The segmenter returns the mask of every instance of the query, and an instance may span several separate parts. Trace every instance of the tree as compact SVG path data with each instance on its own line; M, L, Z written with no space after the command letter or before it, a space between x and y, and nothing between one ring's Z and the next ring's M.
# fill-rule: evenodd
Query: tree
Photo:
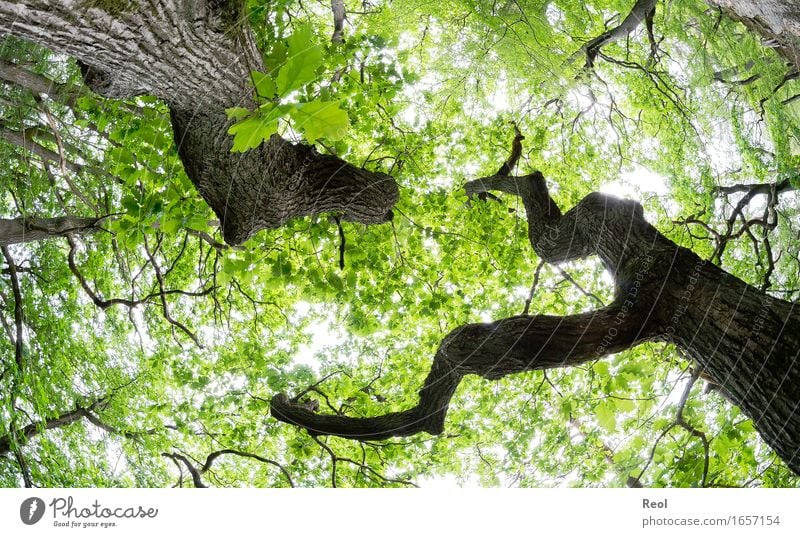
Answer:
M726 397L753 419L757 430L795 472L800 473L800 368L798 364L800 319L791 302L777 300L699 258L688 249L677 246L646 221L640 204L593 193L564 215L550 195L540 172L522 177L490 176L466 184L465 189L469 196L494 190L521 197L528 219L528 235L534 251L545 262L559 264L597 254L616 283L613 302L603 309L569 317L517 316L485 324L459 326L444 338L420 393L420 401L413 409L365 419L315 414L315 409L279 393L272 399L271 412L277 419L304 427L313 435L334 435L356 439L382 439L425 432L441 435L449 402L463 375L474 373L492 381L512 373L577 365L650 341L668 341L685 350L716 385ZM780 39L775 48L796 64L795 36L787 23L798 14L788 5L758 7L749 2L718 2L730 12L766 38ZM602 46L626 36L647 19L649 36L653 47L652 22L656 1L639 0L620 25L587 42L580 51L586 54L589 69ZM708 444L705 435L680 422L685 428ZM709 467L705 465L702 481L705 485Z
M543 176L537 172L523 177L491 176L466 184L468 195L494 190L520 196L528 216L528 236L535 251L545 262L558 264L597 254L615 281L614 300L605 308L573 316L521 315L488 323L460 326L445 337L434 358L432 369L420 393L420 403L410 410L367 419L316 415L304 405L293 404L282 393L273 399L272 414L278 419L305 427L310 433L374 440L423 432L441 434L450 399L464 374L476 374L492 381L513 373L578 365L650 341L666 341L685 349L726 397L754 420L756 429L794 471L800 473L800 412L800 368L798 364L800 318L792 303L778 300L745 283L670 241L645 220L641 204L601 194L590 194L564 215L549 195ZM690 428L691 432L707 442L704 434ZM707 464L701 481L706 484Z
M109 98L125 98L148 93L168 103L176 144L187 174L220 219L226 242L238 245L259 229L281 226L291 218L323 212L341 213L345 220L367 223L385 222L397 198L397 187L391 177L357 168L332 156L317 153L313 148L288 142L277 136L271 136L265 145L241 155L231 152L232 142L226 133L229 125L225 109L255 106L250 71L264 71L260 53L252 46L253 38L243 20L240 4L233 2L153 2L149 5L109 6L89 2L78 7L71 3L46 1L30 3L4 2L0 7L0 19L10 32L80 59L86 84L94 91ZM76 6L82 15L76 20L73 13ZM188 37L175 42L175 34ZM132 50L132 41L141 44ZM78 36L92 36L88 41Z
M492 2L313 4L292 2L85 4L33 1L0 4L0 18L10 33L53 49L8 36L0 47L0 215L14 231L52 230L47 240L7 241L0 279L0 320L7 336L0 343L0 483L11 486L226 486L404 486L448 476L490 485L793 486L797 484L796 341L794 302L800 288L796 198L800 120L790 35L774 31L782 45L775 49L759 24L776 18L743 3L718 2L722 10L691 0L669 3L627 0ZM66 216L90 223L92 232L46 225Z

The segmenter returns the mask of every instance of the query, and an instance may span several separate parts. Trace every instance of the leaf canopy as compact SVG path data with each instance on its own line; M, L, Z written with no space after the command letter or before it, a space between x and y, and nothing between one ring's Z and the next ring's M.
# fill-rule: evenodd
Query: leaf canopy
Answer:
M63 86L59 98L37 96L19 84L0 84L0 131L21 133L58 158L45 158L3 135L0 144L0 216L109 216L100 232L9 247L17 271L24 340L23 359L15 361L15 294L6 264L0 279L1 317L6 337L0 338L0 442L9 441L0 459L0 486L20 486L27 475L37 486L169 486L176 482L181 461L161 454L184 454L202 468L207 456L222 449L255 454L272 462L231 453L220 456L202 478L214 486L403 486L451 481L489 486L624 486L632 475L646 486L698 486L705 457L702 443L685 429L672 427L684 388L689 388L682 417L709 438L709 483L724 486L797 486L800 482L757 437L751 421L700 381L690 386L690 363L673 348L653 342L583 367L525 374L490 383L473 377L462 384L452 401L445 434L374 443L312 436L269 418L269 398L280 391L314 398L326 411L366 416L410 407L442 337L460 324L497 319L524 311L561 315L595 309L613 296L609 276L596 259L559 266L542 265L529 246L524 210L513 198L469 204L460 187L468 180L494 173L507 157L515 124L525 136L518 173L542 170L560 206L569 207L595 189L637 199L660 231L707 259L713 256L740 194L721 195L720 186L787 181L797 188L800 159L800 87L780 58L748 30L694 0L667 3L655 13L656 55L643 27L607 46L591 71L585 70L580 47L630 11L630 0L490 2L464 0L349 3L344 44L327 43L333 23L327 6L250 0L248 23L264 55L266 71L250 74L259 107L229 109L233 151L251 151L275 133L397 178L402 192L392 223L373 227L342 223L344 268L339 268L341 238L332 218L301 219L256 235L239 248L224 245L213 214L185 175L172 138L166 105L145 95L124 101L104 100L84 88L74 60L6 36L0 58ZM718 260L725 270L784 299L797 300L800 274L798 198L789 190L778 198L776 225L731 238ZM762 198L744 208L743 219L761 217L768 208ZM71 411L80 418L61 424Z

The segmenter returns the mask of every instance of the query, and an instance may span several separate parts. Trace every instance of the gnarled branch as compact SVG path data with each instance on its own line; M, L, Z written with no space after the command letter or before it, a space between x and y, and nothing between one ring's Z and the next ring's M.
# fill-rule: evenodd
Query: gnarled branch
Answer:
M420 393L419 403L411 409L373 417L354 417L318 414L315 408L278 393L272 400L271 413L277 419L304 427L313 435L328 434L368 441L423 432L441 433L448 404L463 375L474 374L492 380L518 372L572 366L627 349L645 341L666 341L684 350L746 415L753 417L756 429L794 471L800 473L800 436L786 431L800 431L800 368L796 359L800 343L800 316L792 304L764 294L667 239L644 219L641 204L598 193L590 194L563 215L550 196L540 172L521 177L492 176L467 183L466 190L472 195L489 189L520 196L527 212L530 241L536 253L547 262L555 263L597 254L615 281L615 297L611 304L596 311L561 317L542 315L512 317L485 324L469 324L455 329L443 339Z

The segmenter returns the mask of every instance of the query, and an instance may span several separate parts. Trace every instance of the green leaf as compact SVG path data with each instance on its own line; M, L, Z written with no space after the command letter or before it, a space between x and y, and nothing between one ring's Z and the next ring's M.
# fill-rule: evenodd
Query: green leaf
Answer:
M186 222L186 226L193 229L198 230L204 230L207 226L207 217L203 214L193 214Z
M259 98L269 100L274 99L277 93L277 87L275 81L270 75L257 71L251 71L251 82L253 85Z
M267 72L274 73L284 65L286 61L288 53L288 49L282 41L276 41L269 52L264 59L264 64Z
M273 103L267 103L260 106L256 114L233 125L228 129L228 133L234 135L234 142L231 152L242 152L256 147L269 138L273 134L277 132L278 126L278 119L285 115L290 107L289 105L277 105Z
M250 109L239 107L232 107L226 109L226 114L228 119L232 119L241 120L249 116L251 113Z
M137 200L130 196L127 196L122 199L121 204L124 209L129 213L138 214L140 210L140 206Z
M631 411L635 409L635 402L629 399L613 398L612 400L614 405L619 411L623 412L627 412Z
M302 132L308 141L313 142L319 139L336 140L344 135L349 126L349 118L347 112L341 109L337 101L314 101L306 103L300 103L290 110L289 114L293 121L296 129Z
M160 230L164 232L169 234L173 233L179 229L182 223L180 219L172 218L162 218L160 222Z
M595 411L598 422L600 426L609 431L614 431L616 428L616 416L613 404L610 404L608 400L604 400L596 406Z
M277 120L265 120L258 117L251 117L235 124L230 127L228 133L234 135L234 140L231 152L243 152L258 146L276 132L278 127Z
M313 34L310 25L302 25L288 38L288 58L285 64L280 68L277 78L277 92L280 97L284 97L288 94L315 80L317 69L323 64L322 49L319 45L313 43Z

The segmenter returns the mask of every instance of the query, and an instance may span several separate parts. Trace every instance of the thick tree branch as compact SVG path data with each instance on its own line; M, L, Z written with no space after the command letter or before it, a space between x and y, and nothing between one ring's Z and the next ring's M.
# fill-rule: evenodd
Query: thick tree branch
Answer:
M96 231L102 218L71 216L47 218L26 217L11 219L0 219L0 246L6 246L20 243L37 241L53 237L62 237L72 234L82 234Z
M719 7L723 13L733 19L742 23L745 27L761 36L763 43L776 50L779 54L793 65L795 69L800 70L800 23L800 12L797 8L797 3L792 0L780 0L765 2L761 2L749 0L708 0L710 5Z
M332 155L323 155L307 145L290 143L276 134L247 153L232 153L232 138L227 132L231 124L225 110L232 107L257 108L249 75L252 70L264 70L262 56L247 25L238 23L241 12L238 2L163 2L159 0L142 0L114 14L98 5L81 11L81 17L75 17L72 3L53 0L33 0L23 3L0 0L0 23L8 33L37 42L79 60L87 86L104 97L123 99L142 94L154 95L168 103L178 154L190 179L219 218L226 243L239 244L261 229L279 227L295 218L323 213L339 213L344 220L369 224L386 223L399 194L396 182L388 175L358 168ZM129 43L139 43L133 54Z
M584 44L581 48L573 57L581 55L585 55L586 59L585 67L589 69L593 67L597 56L601 49L606 45L627 37L632 32L644 22L648 23L648 36L650 37L652 50L654 56L656 47L652 34L652 18L656 8L657 0L637 0L628 14L619 25L608 30Z
M509 156L500 168L496 174L497 175L505 176L510 175L516 166L522 154L522 142L525 138L519 130L518 126L514 122L513 126L515 135L512 141L512 144Z
M0 80L12 84L22 87L30 91L36 95L46 95L55 101L62 102L73 108L76 98L81 94L81 88L67 84L62 84L54 81L44 76L25 69L13 63L0 59Z
M21 450L18 447L14 449L14 456L20 468L23 477L23 481L25 488L33 488L34 484L27 463L23 454Z
M165 452L161 455L174 461L180 473L181 469L180 462L185 466L192 478L193 483L196 488L209 488L202 480L202 475L209 471L217 459L222 456L228 454L251 459L277 467L281 472L291 487L294 487L294 483L289 473L284 466L275 461L252 453L234 449L223 449L210 453L207 457L205 463L200 467L197 466L184 455L176 452L170 453ZM179 477L179 484L182 482Z
M376 440L425 432L438 435L442 430L448 404L463 375L476 374L488 379L495 379L517 372L575 365L624 349L655 335L650 330L648 313L637 311L646 305L622 295L621 291L630 287L636 276L630 273L629 279L618 284L618 299L610 306L590 313L564 317L542 316L518 316L486 324L471 324L458 328L445 337L436 354L431 371L422 388L418 405L405 411L367 418L317 414L314 406L296 401L281 393L272 399L271 413L278 420L303 426L313 435L328 434L363 440ZM643 219L641 206L601 195L590 195L564 215L550 196L541 172L521 177L493 176L466 183L465 188L468 195L493 190L521 196L528 216L530 241L536 253L546 261L558 263L598 252L612 271L621 261L620 257L630 246L624 241L598 250L596 215L608 215L607 227L621 227L635 243L645 239L650 247L649 228L636 220ZM628 253L626 271L647 269L639 258Z
M420 402L416 407L402 412L396 412L370 418L358 418L336 415L316 414L317 405L310 405L306 403L298 403L284 394L278 394L273 397L270 410L273 417L284 422L301 426L313 435L332 435L360 440L380 440L398 436L407 436L422 432L433 434L439 434L443 431L445 414L450 400L462 377L442 360L435 360L430 373L420 393Z
M793 185L789 179L785 179L776 183L737 184L728 186L720 186L715 188L713 192L717 194L728 195L738 193L743 193L748 197L748 201L756 195L769 195L773 192L780 194L781 193L794 191L798 188Z
M177 463L180 462L184 464L191 476L195 488L208 488L206 484L202 480L200 472L188 458L181 454L177 453L171 453L163 452L162 456L169 458Z
M490 380L519 372L573 366L630 348L646 341L666 341L686 351L736 405L753 418L757 430L795 472L800 472L800 437L785 431L800 431L800 368L797 364L800 345L800 316L793 304L775 299L748 285L667 239L644 219L641 204L598 193L588 195L563 215L549 194L540 172L521 177L493 176L466 183L467 193L476 194L490 189L521 197L528 217L530 241L535 252L546 261L555 263L597 254L615 281L615 298L610 305L588 313L558 317L542 315L513 317L485 324L470 324L457 328L444 338L433 360L432 369L421 390L418 405L405 411L365 418L317 414L315 404L297 402L280 393L272 399L271 414L279 420L305 427L312 435L330 434L367 441L422 432L440 433L450 399L463 375L474 374ZM676 424L702 440L703 435L684 422Z
M590 313L564 317L546 316L517 316L486 324L472 324L459 327L444 338L435 357L431 371L422 388L418 405L405 411L366 418L318 414L315 405L299 403L283 394L276 395L271 402L271 413L277 420L305 427L311 435L333 435L360 440L379 440L425 432L439 435L443 430L445 417L450 400L462 378L468 374L475 374L487 379L495 380L514 373L578 365L605 355L623 350L651 336L640 316L617 305ZM625 318L631 321L619 324L617 320Z
M555 264L586 257L594 252L594 246L577 226L582 210L579 205L562 217L561 211L550 196L541 173L536 172L522 177L502 176L496 175L469 182L463 187L468 196L492 190L520 196L527 213L529 238L536 253L547 262Z

